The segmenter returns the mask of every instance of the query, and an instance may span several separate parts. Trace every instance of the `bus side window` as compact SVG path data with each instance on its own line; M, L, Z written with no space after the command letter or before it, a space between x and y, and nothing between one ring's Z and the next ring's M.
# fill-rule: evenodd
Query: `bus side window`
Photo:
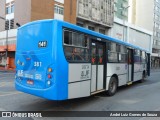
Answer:
M90 58L89 60L89 40L88 35L82 33L69 30L64 29L64 53L66 57L66 59L70 62L89 62Z
M134 50L134 62L136 63L140 63L141 61L141 57L140 59L141 55L140 50Z
M72 48L67 46L66 45L64 51L65 49L65 55L67 60L72 60Z
M82 55L81 57L81 52L80 48L73 48L72 55L72 60L82 61L83 59Z
M108 54L108 62L118 62L118 54L116 50L117 50L116 43L111 43L113 42L109 43L110 47L109 45Z
M132 52L128 51L129 52L128 57L128 63L131 64L132 64L132 60L131 53Z
M119 58L119 62L122 63L127 63L127 48L125 46L121 45L120 45Z
M72 45L72 32L65 30L64 31L64 44L71 45Z
M146 63L146 53L143 51L142 50L141 59L142 63Z

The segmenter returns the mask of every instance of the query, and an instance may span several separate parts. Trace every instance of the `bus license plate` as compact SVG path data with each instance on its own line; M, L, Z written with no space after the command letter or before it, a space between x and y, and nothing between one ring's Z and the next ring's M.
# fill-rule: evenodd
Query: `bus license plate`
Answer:
M27 84L33 85L34 83L34 81L32 80L27 80Z

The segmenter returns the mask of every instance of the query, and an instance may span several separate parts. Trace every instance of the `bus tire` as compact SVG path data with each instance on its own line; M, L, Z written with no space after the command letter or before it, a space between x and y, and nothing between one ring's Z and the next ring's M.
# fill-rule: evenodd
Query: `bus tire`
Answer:
M116 77L111 77L108 88L107 94L110 96L112 96L116 93L118 85L118 82Z

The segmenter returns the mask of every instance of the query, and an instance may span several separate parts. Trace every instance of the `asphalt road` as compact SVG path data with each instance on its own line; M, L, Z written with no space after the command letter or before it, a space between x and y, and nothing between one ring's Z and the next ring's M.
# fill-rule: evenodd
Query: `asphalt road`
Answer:
M14 73L10 72L0 72L0 111L57 111L61 111L65 110L70 111L160 111L160 71L153 71L150 77L142 83L137 82L130 86L120 87L118 90L117 94L111 97L107 96L105 92L89 97L63 101L50 101L34 96L24 93L15 90L14 85ZM119 120L123 119L130 120L138 119L143 120L150 120L150 118L140 118L142 117L130 118L104 118L100 117L102 118L98 118L100 120L115 120L115 119ZM77 119L82 120L87 119L82 117L78 118L68 117L66 118L46 118L44 119L51 120L56 119L60 120L64 120ZM45 118L23 118L26 120L42 120ZM97 120L97 119L97 118L86 118L93 120L93 119ZM160 118L154 118L155 120L159 120ZM18 118L15 118L15 120L18 120Z

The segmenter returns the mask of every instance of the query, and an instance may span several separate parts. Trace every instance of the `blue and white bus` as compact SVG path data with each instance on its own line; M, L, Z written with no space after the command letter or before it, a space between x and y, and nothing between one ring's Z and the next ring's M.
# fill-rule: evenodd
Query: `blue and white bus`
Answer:
M16 55L15 63L16 65L15 86L17 90L37 96L48 99L53 100L63 100L90 96L100 92L106 91L109 95L115 95L118 86L128 85L136 81L143 79L149 75L150 63L150 56L146 50L134 45L124 42L102 34L62 21L56 20L41 20L39 21L32 22L22 26L18 30L17 40Z

